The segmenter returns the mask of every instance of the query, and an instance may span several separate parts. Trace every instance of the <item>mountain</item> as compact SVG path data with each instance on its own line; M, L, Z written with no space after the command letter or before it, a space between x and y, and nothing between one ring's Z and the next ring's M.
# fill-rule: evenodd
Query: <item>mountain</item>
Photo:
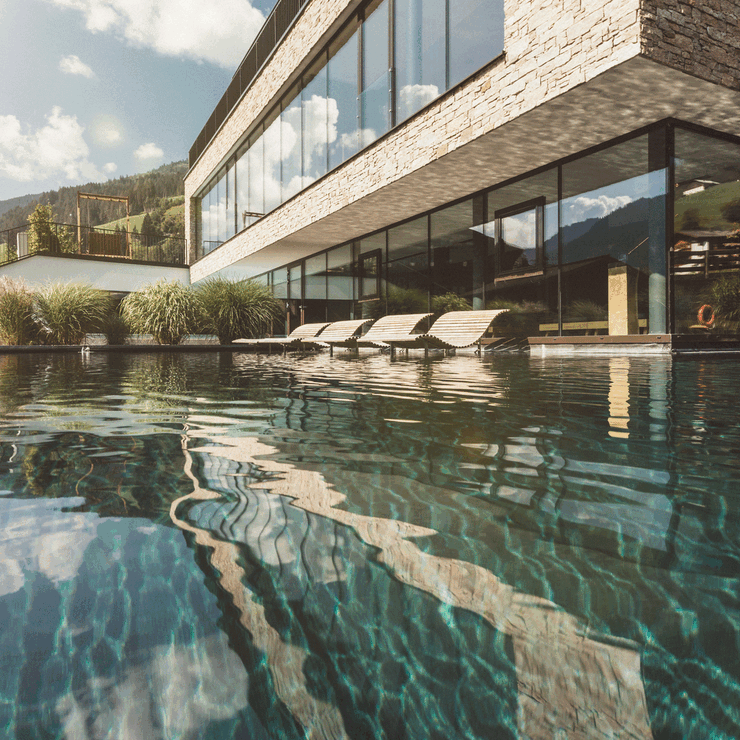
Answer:
M12 209L25 206L31 203L36 203L42 194L36 194L34 195L26 195L17 197L2 201L0 201L0 216Z
M152 211L158 207L163 199L184 195L183 179L187 171L187 162L179 161L167 164L149 172L114 179L101 183L87 183L71 187L66 187L32 196L24 196L0 202L0 231L24 225L38 203L48 204L52 206L55 221L61 223L77 223L77 192L100 195L128 196L130 200L130 214L135 215ZM82 223L93 227L125 216L125 204L84 199L81 203Z

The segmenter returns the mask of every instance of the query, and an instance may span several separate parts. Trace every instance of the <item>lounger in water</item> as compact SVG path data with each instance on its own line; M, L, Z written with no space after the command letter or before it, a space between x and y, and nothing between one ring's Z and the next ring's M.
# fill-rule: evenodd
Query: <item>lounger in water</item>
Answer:
M357 346L364 347L386 348L390 346L387 338L414 338L413 333L424 320L430 317L432 313L423 313L419 314L410 314L388 315L376 321L366 334L358 339Z
M306 339L301 341L302 344L326 348L327 346L333 351L334 346L355 347L362 328L367 324L372 322L372 319L359 319L357 320L351 320L334 322L330 324L323 330L319 336L313 339Z
M301 344L304 340L316 338L325 328L329 326L329 322L323 322L321 323L304 324L294 329L287 337L271 337L259 339L238 339L234 342L241 343L253 346L265 346L267 347L280 346L284 347Z
M478 343L478 352L480 352L482 339L497 316L509 310L507 309L497 309L493 310L477 310L448 312L441 316L432 326L427 333L401 337L389 337L384 340L391 345L392 351L395 347L408 348L422 348L426 351L431 348L446 349L454 349L472 346Z

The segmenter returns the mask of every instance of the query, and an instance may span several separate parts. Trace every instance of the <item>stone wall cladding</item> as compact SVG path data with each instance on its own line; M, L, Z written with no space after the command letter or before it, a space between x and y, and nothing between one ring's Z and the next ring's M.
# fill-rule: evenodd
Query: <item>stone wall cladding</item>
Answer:
M642 42L642 53L653 60L711 82L717 83L735 90L740 90L740 0L641 0Z
M202 260L193 271L193 281L258 250L416 170L551 99L640 53L640 0L544 0L531 1L505 0L505 55L403 125ZM309 26L321 18L323 29L347 0L313 0L286 42L291 51L275 55L264 78L279 84L301 57L293 52L322 34ZM269 98L260 81L260 91L250 92L249 110L237 111L186 179L186 196L202 185L245 127L262 111L257 100Z

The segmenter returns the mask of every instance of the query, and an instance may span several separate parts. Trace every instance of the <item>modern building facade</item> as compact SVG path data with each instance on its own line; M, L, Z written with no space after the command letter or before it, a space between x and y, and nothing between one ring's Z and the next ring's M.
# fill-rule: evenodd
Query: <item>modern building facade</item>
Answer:
M703 339L737 331L731 321L711 321L716 284L740 281L740 86L740 0L714 0L700 4L675 0L562 0L557 3L478 0L280 0L192 149L185 185L191 281L217 274L258 278L286 303L286 330L300 323L429 309L435 297L453 293L476 307L509 307L498 330L533 337L538 346L583 342L663 343L680 334Z

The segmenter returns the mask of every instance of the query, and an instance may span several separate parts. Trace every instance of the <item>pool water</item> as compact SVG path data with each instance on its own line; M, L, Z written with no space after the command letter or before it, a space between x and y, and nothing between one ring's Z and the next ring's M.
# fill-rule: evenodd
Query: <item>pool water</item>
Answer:
M432 740L455 738L739 738L740 732L740 360L713 358L534 359L525 356L408 358L383 355L101 354L0 356L0 738L32 739L272 738Z

